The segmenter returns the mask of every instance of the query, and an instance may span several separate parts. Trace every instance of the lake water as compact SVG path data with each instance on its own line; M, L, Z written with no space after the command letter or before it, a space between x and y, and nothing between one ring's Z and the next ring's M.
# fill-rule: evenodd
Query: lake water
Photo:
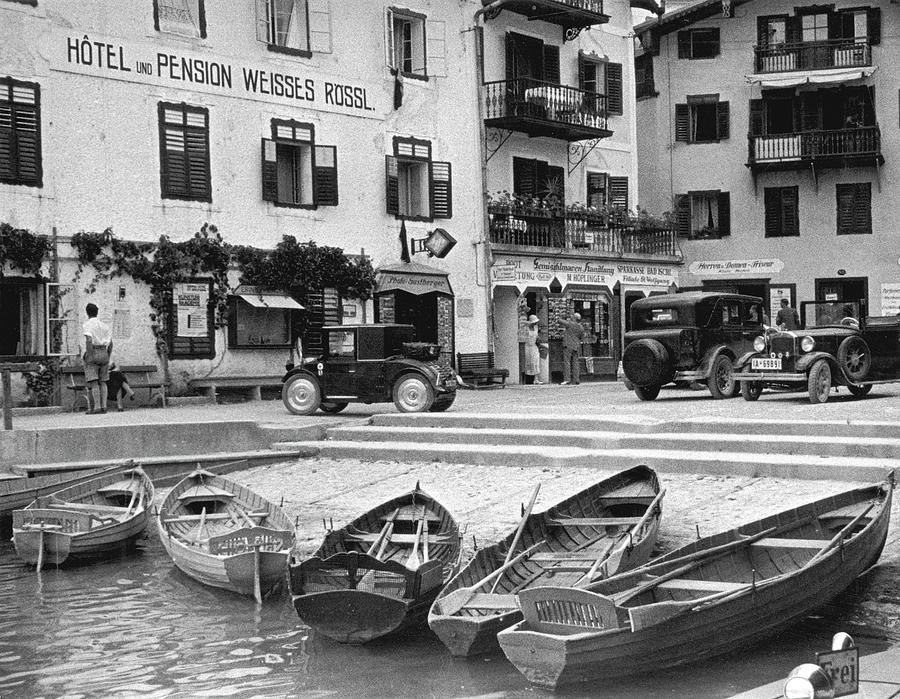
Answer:
M361 647L344 646L314 634L298 620L285 592L258 607L252 600L201 585L174 568L153 531L121 558L90 565L36 571L20 562L7 538L0 545L0 696L7 697L350 697L541 697L547 693L531 687L501 655L466 660L452 658L427 630L401 641L377 642ZM885 622L900 606L896 567L878 569L819 615L800 621L789 633L764 646L699 665L603 687L576 687L561 694L571 696L634 697L723 697L784 676L794 665L812 660L814 650L826 650L835 631L848 630L866 654L900 644L900 626Z

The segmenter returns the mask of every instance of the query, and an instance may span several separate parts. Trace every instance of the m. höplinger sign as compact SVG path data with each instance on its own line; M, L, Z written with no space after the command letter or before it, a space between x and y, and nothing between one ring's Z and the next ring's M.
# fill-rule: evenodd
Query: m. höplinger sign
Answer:
M357 79L321 74L304 68L284 67L279 63L253 64L241 59L179 48L171 48L143 42L132 42L57 28L49 36L47 50L51 70L245 99L296 106L314 110L382 120L389 111L388 96L383 85L365 84Z

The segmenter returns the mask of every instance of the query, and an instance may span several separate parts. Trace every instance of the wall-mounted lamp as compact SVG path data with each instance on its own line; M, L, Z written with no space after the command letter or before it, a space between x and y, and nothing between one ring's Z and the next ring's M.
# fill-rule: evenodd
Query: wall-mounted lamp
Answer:
M439 259L444 258L457 243L456 239L445 230L441 228L436 228L425 238L419 239L411 238L411 250L412 254L416 254L420 252L425 252L431 257L435 257Z

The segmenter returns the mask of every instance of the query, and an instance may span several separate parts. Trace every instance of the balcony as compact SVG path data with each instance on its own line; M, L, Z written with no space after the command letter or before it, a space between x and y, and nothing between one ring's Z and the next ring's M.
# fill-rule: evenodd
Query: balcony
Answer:
M774 135L749 136L748 166L753 170L797 169L811 167L840 167L848 165L883 164L884 160L880 147L880 128L876 125L834 130L817 130Z
M826 69L864 67L872 65L871 47L866 39L840 39L815 42L783 43L770 46L754 46L754 73L776 73L821 70Z
M525 16L530 20L540 20L558 25L565 30L579 30L593 25L607 23L610 17L604 13L604 5L603 0L509 0L502 8ZM484 6L490 5L493 0L481 0Z
M545 136L564 140L568 142L608 137L613 133L607 129L606 96L569 86L555 84L529 78L520 78L512 80L486 82L483 87L485 126L525 133L531 136Z
M511 252L524 247L564 249L611 257L638 256L681 260L681 255L674 230L655 228L639 228L635 225L619 224L600 214L577 212L567 212L506 206L492 203L488 208L490 224L489 230L491 242L495 249L504 248Z

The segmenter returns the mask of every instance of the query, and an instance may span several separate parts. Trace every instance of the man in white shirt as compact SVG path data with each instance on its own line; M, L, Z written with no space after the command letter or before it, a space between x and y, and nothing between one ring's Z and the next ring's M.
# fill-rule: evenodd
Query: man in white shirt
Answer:
M107 410L107 383L109 376L109 364L112 347L112 336L111 329L97 317L99 308L93 303L88 303L85 309L88 319L83 326L83 334L85 338L84 372L85 376L88 401L88 414L105 414ZM95 409L93 389L98 387L99 408Z

